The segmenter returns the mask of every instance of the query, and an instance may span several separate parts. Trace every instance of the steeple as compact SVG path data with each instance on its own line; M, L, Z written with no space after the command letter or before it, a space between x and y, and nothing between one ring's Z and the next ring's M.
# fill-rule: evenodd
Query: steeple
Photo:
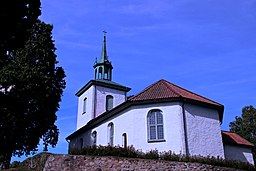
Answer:
M101 57L100 62L103 63L105 62L103 61L108 61L108 59L106 47L106 33L107 33L104 29L103 34L104 32L104 37L102 49Z
M107 80L111 81L112 79L112 70L113 68L111 63L108 59L106 47L106 31L103 31L104 35L103 44L102 48L101 57L99 62L97 61L97 57L94 65L94 67L93 65L95 72L95 80L99 79L103 80Z

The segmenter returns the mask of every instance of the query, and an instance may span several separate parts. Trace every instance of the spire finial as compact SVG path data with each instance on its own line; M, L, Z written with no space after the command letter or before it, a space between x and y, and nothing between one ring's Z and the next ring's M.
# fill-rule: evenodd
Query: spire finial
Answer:
M104 37L105 37L107 32L104 30L103 29Z

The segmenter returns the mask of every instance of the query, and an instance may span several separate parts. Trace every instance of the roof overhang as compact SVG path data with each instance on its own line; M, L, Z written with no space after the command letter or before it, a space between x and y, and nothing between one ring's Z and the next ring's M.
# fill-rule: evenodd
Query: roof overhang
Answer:
M223 144L228 145L238 146L242 146L252 148L254 147L254 145L236 133L227 131L221 131L222 134Z
M87 90L93 85L100 86L108 88L113 88L111 89L119 90L127 92L131 90L131 88L124 86L121 85L111 81L105 80L90 80L87 84L80 89L75 95L79 97L82 94Z

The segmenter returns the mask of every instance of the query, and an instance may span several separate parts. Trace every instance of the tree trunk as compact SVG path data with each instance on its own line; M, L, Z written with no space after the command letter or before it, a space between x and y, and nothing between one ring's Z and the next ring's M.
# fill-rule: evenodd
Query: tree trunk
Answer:
M0 170L8 169L10 165L11 158L11 154L2 154L0 157Z

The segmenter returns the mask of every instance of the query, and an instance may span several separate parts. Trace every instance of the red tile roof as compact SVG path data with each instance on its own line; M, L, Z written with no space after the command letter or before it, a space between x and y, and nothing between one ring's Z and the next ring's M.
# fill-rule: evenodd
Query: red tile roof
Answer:
M224 131L222 131L222 137L224 144L228 144L243 145L253 147L254 145L237 134L232 132Z
M221 107L222 105L218 103L206 98L189 91L180 87L165 80L162 79L157 82L151 85L138 94L130 98L129 100L134 101L142 101L153 100L168 99L181 98L185 99L189 99L205 103Z

